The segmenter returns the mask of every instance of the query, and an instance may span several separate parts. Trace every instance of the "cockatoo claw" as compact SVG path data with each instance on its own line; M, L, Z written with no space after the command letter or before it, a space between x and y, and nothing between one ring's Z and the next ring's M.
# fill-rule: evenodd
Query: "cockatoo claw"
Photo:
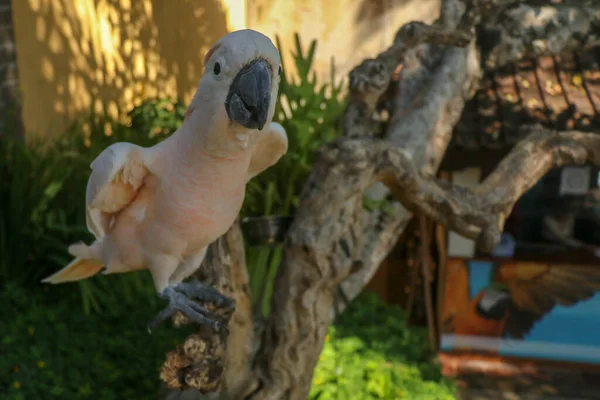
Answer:
M183 282L173 286L168 287L158 296L169 301L168 305L152 320L148 326L149 334L160 324L177 312L180 312L192 321L200 325L207 325L216 331L228 334L226 323L223 319L212 313L197 303L194 299L212 303L218 308L225 308L230 311L234 309L235 305L233 300L223 295L213 288L204 285L198 281L193 281L189 282Z
M225 309L232 312L235 308L235 301L232 299L222 294L214 288L203 284L199 280L194 278L188 282L182 282L175 286L176 290L184 293L190 298L196 299L200 301L212 303L219 309Z

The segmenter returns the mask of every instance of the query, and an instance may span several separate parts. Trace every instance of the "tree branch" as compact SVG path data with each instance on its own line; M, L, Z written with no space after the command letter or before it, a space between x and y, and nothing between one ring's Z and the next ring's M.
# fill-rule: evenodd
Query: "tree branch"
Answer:
M474 21L468 19L457 31L450 27L444 27L439 23L432 25L414 21L402 26L396 35L392 46L374 59L366 59L349 73L350 102L344 116L344 135L352 137L370 136L374 134L376 122L371 118L380 98L389 86L394 72L399 64L403 61L407 53L421 44L434 44L449 46L466 47L471 41L473 36L471 31Z
M329 154L343 154L344 163L372 166L364 170L365 180L381 180L391 189L395 197L410 211L431 217L452 230L468 238L476 240L480 249L485 252L491 252L498 242L506 219L519 198L539 181L550 169L568 165L581 165L589 163L600 165L600 135L575 131L553 132L536 125L530 134L515 147L489 176L486 180L474 189L469 189L427 176L417 170L412 161L404 152L391 147L384 141L373 139L360 139L341 141L329 145L325 152ZM362 152L352 151L358 147L363 148Z
M250 360L256 348L252 315L250 293L245 257L243 237L237 221L226 233L210 246L205 260L195 275L202 282L215 288L225 295L234 298L237 307L232 315L221 315L227 320L230 334L226 336L217 334L209 329L202 329L197 333L189 336L173 351L167 354L167 358L161 369L161 378L170 389L181 390L192 388L202 393L217 392L224 398L237 398L234 394L252 390L256 385L250 370ZM190 322L180 314L175 320L176 326ZM212 306L212 311L218 314L221 310L216 310ZM212 305L205 305L209 310Z
M472 42L468 48L446 47L435 45L422 45L407 53L403 61L403 66L398 83L397 95L390 110L391 118L384 136L388 141L388 145L403 149L416 167L425 173L435 174L451 138L453 128L460 118L465 102L473 96L478 86L481 76L478 53ZM375 212L365 215L366 222L361 228L364 233L364 241L361 254L362 268L357 269L341 283L342 290L350 300L360 293L376 271L385 257L396 243L400 234L413 216L400 204L394 203L391 212ZM463 14L464 6L459 2L447 1L443 3L441 18L436 23L444 26L451 30L462 24L477 22L479 10L474 7L466 8L468 12ZM375 199L384 199L389 192L382 184L376 184L367 191L368 196ZM336 301L336 308L342 311L345 307L345 302L339 297ZM459 29L460 32L469 31L467 27ZM373 97L365 97L366 102Z

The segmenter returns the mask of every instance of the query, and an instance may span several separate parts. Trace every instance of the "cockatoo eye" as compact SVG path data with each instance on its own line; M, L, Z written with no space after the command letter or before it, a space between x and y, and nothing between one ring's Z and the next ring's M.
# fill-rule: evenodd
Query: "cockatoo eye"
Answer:
M221 66L220 62L215 62L213 69L215 76L218 76L220 74L221 70Z
M278 75L281 76L282 70L281 64L280 66L279 64L278 71Z

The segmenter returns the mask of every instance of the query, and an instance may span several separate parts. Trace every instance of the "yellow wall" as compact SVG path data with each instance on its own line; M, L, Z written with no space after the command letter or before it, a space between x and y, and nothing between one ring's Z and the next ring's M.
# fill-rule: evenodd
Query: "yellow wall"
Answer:
M248 27L260 31L275 40L275 34L279 35L282 43L285 64L288 69L291 65L290 51L295 50L294 33L299 33L303 45L306 49L313 38L318 41L315 65L321 82L328 80L332 56L334 57L338 77L345 78L352 68L366 58L372 57L389 47L398 28L404 24L413 20L431 22L439 16L440 0L252 0L248 0Z
M335 58L339 78L344 76L364 58L374 56L390 44L398 27L411 20L431 21L439 15L439 0L114 0L13 0L13 14L24 124L28 135L50 138L62 133L76 118L85 116L91 108L100 113L106 112L115 117L122 115L143 99L159 96L180 97L187 102L195 90L203 69L202 60L206 51L217 39L229 31L248 27L260 31L275 40L275 33L281 36L287 68L291 67L290 52L294 47L294 32L299 33L306 48L313 37L319 40L315 65L321 82L328 79L331 56Z
M188 102L202 74L202 60L209 47L229 30L241 29L245 26L245 0L13 0L13 16L16 41L24 125L28 135L51 137L63 132L75 118L86 115L92 107L98 112L106 112L116 117L127 111L144 97L165 96L180 96Z

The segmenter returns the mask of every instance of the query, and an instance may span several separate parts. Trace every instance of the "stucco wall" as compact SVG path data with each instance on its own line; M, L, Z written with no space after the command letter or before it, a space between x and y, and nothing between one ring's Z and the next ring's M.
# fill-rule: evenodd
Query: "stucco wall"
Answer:
M280 36L284 53L284 62L290 59L290 51L295 49L294 33L299 33L305 49L313 38L318 40L315 64L320 80L328 79L332 56L334 57L338 77L346 77L348 72L357 64L365 58L375 56L390 45L398 28L407 22L414 20L431 22L439 16L440 0L337 0L333 1L311 0L253 0L248 2L248 26L264 33L274 40L276 34ZM287 61L286 66L292 65Z
M24 126L28 135L49 137L62 133L73 120L88 113L91 108L98 112L107 112L115 117L127 111L144 97L163 96L181 96L188 102L202 73L202 59L210 46L229 30L243 28L245 21L245 0L13 0L13 18L16 42Z
M197 0L13 0L12 7L24 128L28 135L50 137L61 134L75 118L84 116L92 109L98 113L106 112L115 117L122 114L144 98L159 96L181 97L188 102L202 73L202 59L211 44L228 31L248 27L261 31L273 39L277 33L282 40L287 67L291 65L289 57L294 44L294 33L299 32L305 47L313 37L319 41L315 63L320 80L328 79L331 57L335 58L339 78L347 75L350 69L364 58L375 55L390 44L398 27L411 20L433 21L439 13L439 0Z

